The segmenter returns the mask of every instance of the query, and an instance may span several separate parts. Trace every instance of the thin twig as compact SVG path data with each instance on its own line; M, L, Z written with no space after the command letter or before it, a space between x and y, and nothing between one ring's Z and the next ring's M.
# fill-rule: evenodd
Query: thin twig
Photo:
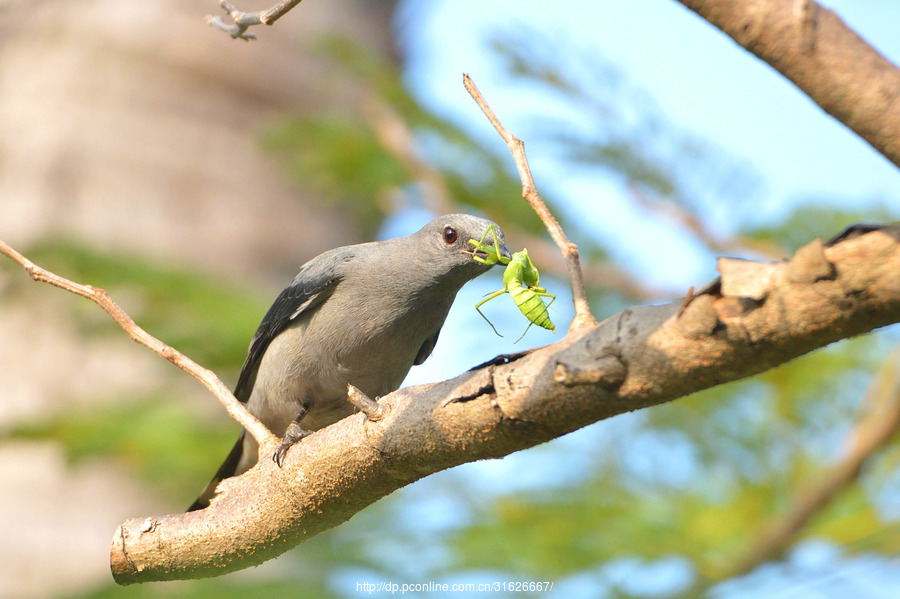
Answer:
M126 332L135 341L151 350L177 366L203 383L221 402L230 416L252 434L260 446L277 443L277 438L235 398L231 392L211 370L206 369L173 348L154 337L137 325L111 298L105 289L79 284L39 267L0 239L0 252L20 264L35 281L46 283L91 300L105 310Z
M356 407L367 416L369 420L374 422L382 419L389 413L390 409L389 405L384 403L379 402L370 398L352 384L348 384L348 400Z
M559 224L537 192L524 149L524 143L507 130L499 121L468 74L464 72L463 77L464 86L505 142L512 154L522 182L522 194L538 215L566 259L575 310L575 316L569 328L570 333L598 325L591 312L587 297L576 244L570 241Z
M234 39L240 38L248 41L256 39L255 34L245 32L250 26L262 24L271 25L303 0L284 0L268 9L250 12L242 12L226 0L220 0L220 5L226 12L233 22L228 23L220 16L207 15L206 22L228 33Z

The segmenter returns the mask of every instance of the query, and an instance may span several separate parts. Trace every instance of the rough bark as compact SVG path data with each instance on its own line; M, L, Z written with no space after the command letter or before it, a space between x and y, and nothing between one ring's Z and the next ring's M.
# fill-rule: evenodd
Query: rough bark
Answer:
M670 401L715 385L753 375L842 338L861 334L900 320L900 226L854 228L826 245L817 240L800 249L789 261L771 264L724 258L719 260L720 279L680 303L626 309L594 327L528 353L502 357L446 382L400 390L381 400L389 411L375 423L358 413L301 441L289 454L283 470L267 459L242 476L225 482L213 503L206 511L126 520L115 533L111 551L112 573L119 584L212 576L261 563L324 530L340 524L374 501L424 476L465 462L503 456L621 413Z

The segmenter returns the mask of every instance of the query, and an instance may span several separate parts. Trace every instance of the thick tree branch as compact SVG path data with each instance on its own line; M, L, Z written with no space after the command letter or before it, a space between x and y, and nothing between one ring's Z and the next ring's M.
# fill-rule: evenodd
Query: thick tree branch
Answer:
M539 216L566 260L573 297L575 316L569 328L570 334L597 325L597 321L592 315L586 293L577 245L569 240L559 223L551 213L536 189L524 149L524 143L502 125L468 74L463 73L464 86L509 148L519 173L522 186L522 195Z
M76 283L39 267L0 239L0 252L20 264L36 282L44 282L91 300L104 309L126 332L135 341L171 362L203 383L222 403L228 414L252 434L261 447L265 446L265 453L277 446L279 440L254 416L235 397L213 372L201 366L175 349L152 336L140 327L115 303L104 289Z
M128 520L115 533L111 553L113 577L120 583L213 576L264 562L325 529L338 525L374 501L426 475L466 462L501 456L530 447L616 414L663 403L712 386L753 375L834 341L900 321L900 226L858 230L827 245L817 240L800 249L790 261L769 264L720 258L720 279L686 301L628 309L591 328L534 351L498 359L444 383L402 389L380 400L388 407L376 422L358 413L303 439L292 451L281 471L267 459L243 475L224 482L210 507L198 512Z
M900 71L849 28L835 13L812 0L678 0L730 36L739 44L770 65L791 81L828 113L847 126L895 164L900 166Z

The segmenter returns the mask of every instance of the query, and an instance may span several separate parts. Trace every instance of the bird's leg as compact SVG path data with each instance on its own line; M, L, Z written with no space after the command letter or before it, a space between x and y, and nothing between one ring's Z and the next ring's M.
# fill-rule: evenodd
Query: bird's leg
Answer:
M312 432L301 428L300 422L306 415L309 409L306 405L302 405L298 414L290 424L286 431L281 444L277 447L273 455L273 459L278 466L282 468L288 450L306 436L309 436Z

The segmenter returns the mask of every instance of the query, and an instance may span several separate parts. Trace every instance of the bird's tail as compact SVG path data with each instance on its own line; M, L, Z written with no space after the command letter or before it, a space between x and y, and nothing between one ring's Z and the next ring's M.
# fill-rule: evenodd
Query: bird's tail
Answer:
M236 470L243 453L243 448L245 431L242 431L237 441L218 471L199 496L187 510L189 512L203 509L209 506L210 501L215 494L216 488L221 481L236 475Z

